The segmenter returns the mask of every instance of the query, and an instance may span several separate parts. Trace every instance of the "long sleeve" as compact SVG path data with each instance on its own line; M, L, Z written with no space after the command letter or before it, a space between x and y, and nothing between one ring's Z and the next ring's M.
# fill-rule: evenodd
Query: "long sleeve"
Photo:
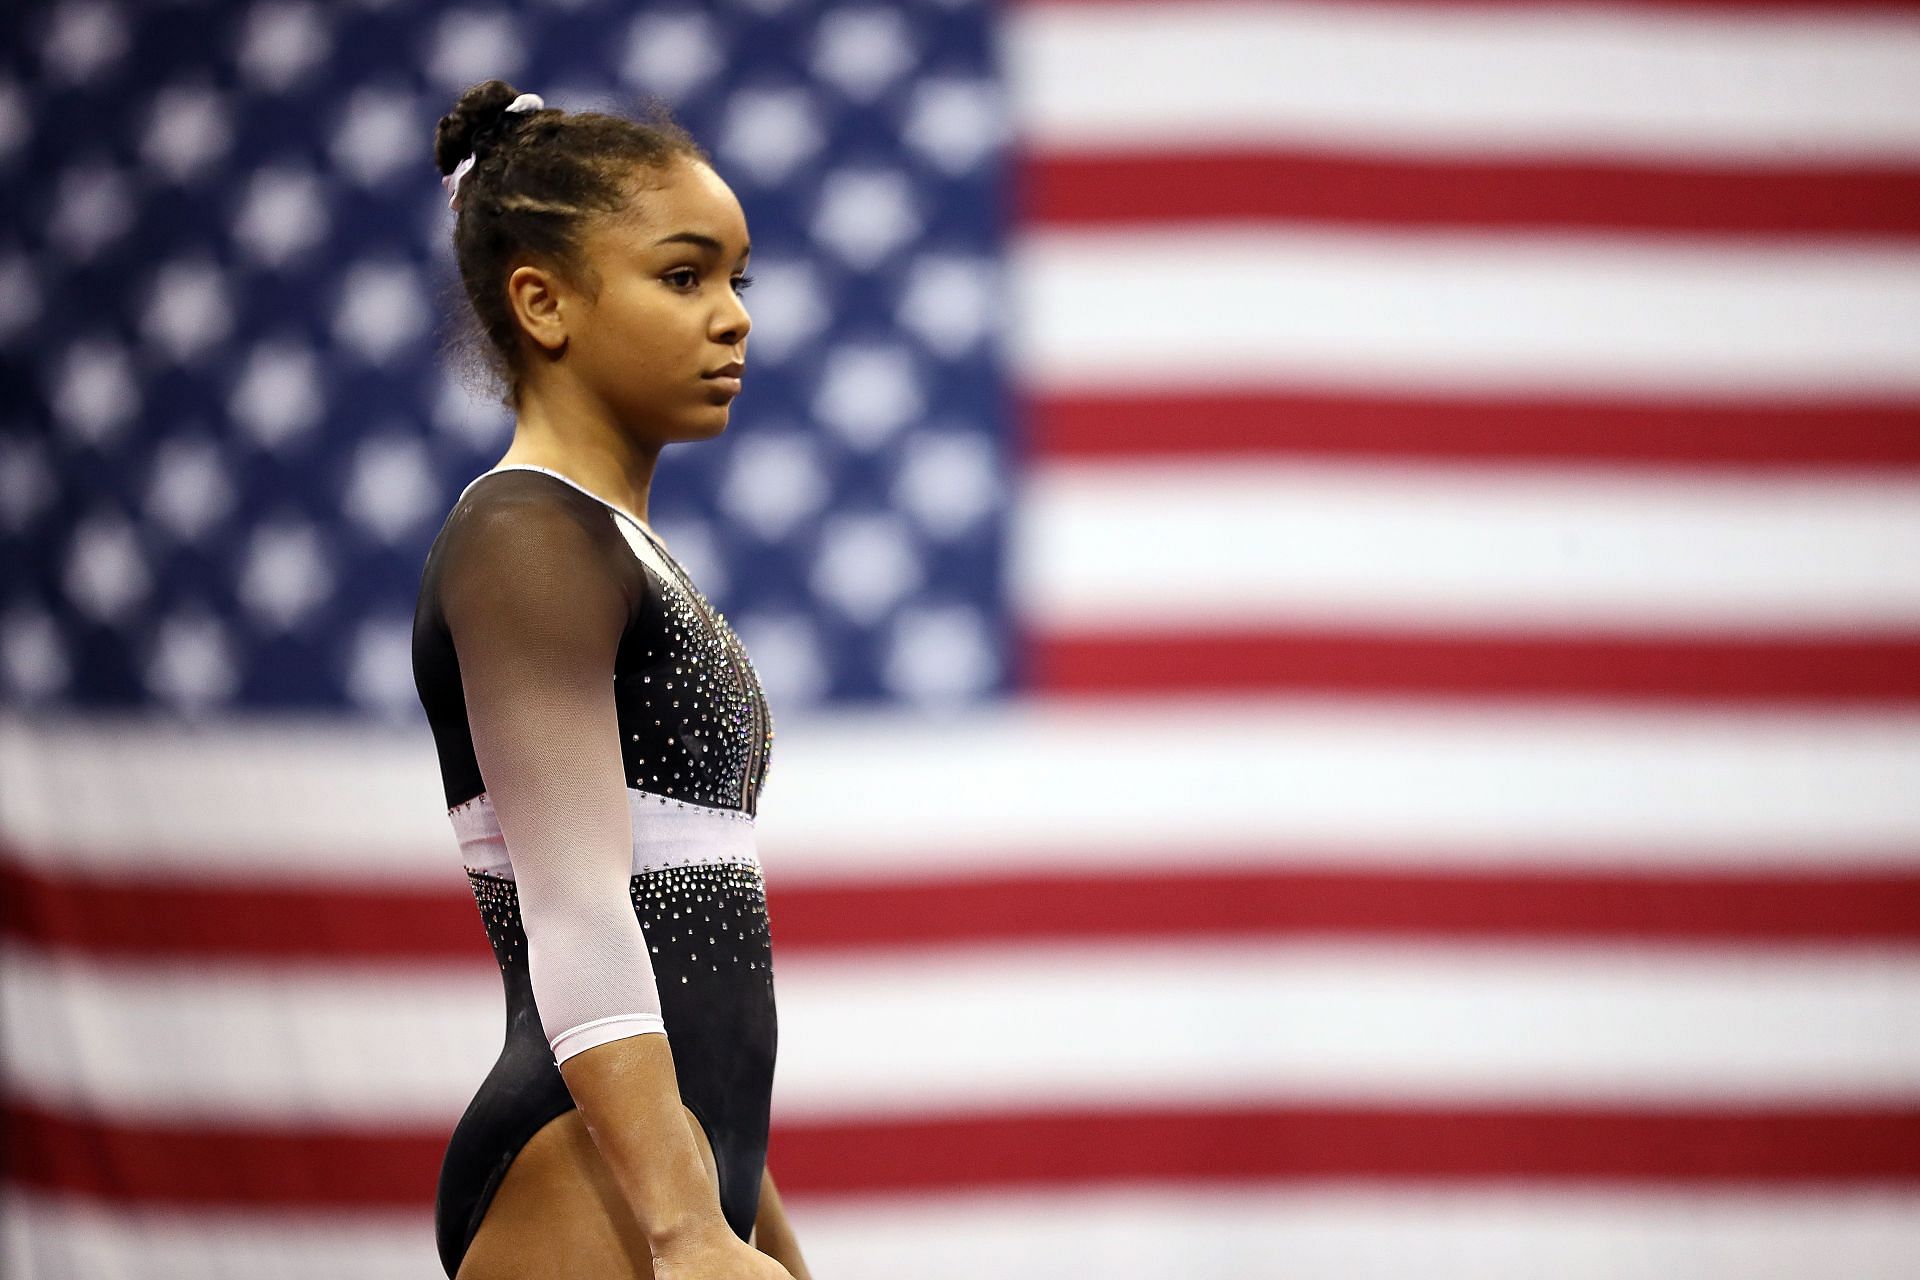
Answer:
M621 755L613 683L615 657L631 607L631 586L609 557L608 513L516 494L512 486L495 483L487 501L468 504L453 519L441 583L442 609L455 648L476 761L502 830L518 891L534 999L556 1063L596 1045L638 1034L665 1033L661 1004L646 940L629 897L633 836Z

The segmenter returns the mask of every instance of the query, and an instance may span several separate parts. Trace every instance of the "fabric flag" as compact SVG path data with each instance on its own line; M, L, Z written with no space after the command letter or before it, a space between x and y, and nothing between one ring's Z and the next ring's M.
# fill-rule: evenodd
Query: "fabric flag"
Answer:
M463 382L441 327L458 301L431 129L467 85L497 76L572 111L667 100L742 198L754 242L750 374L724 439L669 451L652 494L654 521L755 654L778 729L761 819L781 1021L770 1164L819 1280L1279 1278L1915 1277L1920 1233L1920 9L1904 2L1333 4L1117 0L418 5L67 0L0 12L0 544L0 1271L19 1278L436 1278L430 1206L444 1140L500 1046L501 990L445 818L406 647L422 556L455 494L506 449L512 421Z

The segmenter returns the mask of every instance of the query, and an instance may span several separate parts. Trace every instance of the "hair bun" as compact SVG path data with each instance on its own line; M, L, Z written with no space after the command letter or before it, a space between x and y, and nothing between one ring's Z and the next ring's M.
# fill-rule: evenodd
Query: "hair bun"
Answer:
M436 166L441 174L450 175L469 154L481 154L504 135L514 120L505 109L522 94L506 81L495 79L471 86L461 97L451 113L441 118L436 129L434 151Z

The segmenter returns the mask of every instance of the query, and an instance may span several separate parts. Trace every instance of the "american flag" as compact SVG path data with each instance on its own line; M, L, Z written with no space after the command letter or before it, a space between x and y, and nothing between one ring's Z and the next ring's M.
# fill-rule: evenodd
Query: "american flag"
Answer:
M0 799L1 1267L17 1278L437 1277L428 1212L445 1137L499 1048L501 991L446 822L405 643L424 551L458 489L503 452L512 425L439 354L439 318L454 301L431 126L469 83L497 76L571 110L667 99L742 197L755 247L751 376L723 440L669 452L653 494L656 523L747 642L770 693L780 741L761 813L781 1025L770 1163L819 1279L1920 1277L1920 10L1909 3L1146 3L1141 0L465 4L69 0L0 11Z

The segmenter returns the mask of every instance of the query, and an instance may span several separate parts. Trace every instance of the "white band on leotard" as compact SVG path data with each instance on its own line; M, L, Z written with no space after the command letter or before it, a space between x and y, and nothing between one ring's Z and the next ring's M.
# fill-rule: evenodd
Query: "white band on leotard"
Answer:
M759 866L754 816L735 809L706 806L631 787L626 788L633 835L633 875L674 866L721 863L744 863ZM514 878L501 827L489 796L484 793L448 811L467 868L507 879Z

